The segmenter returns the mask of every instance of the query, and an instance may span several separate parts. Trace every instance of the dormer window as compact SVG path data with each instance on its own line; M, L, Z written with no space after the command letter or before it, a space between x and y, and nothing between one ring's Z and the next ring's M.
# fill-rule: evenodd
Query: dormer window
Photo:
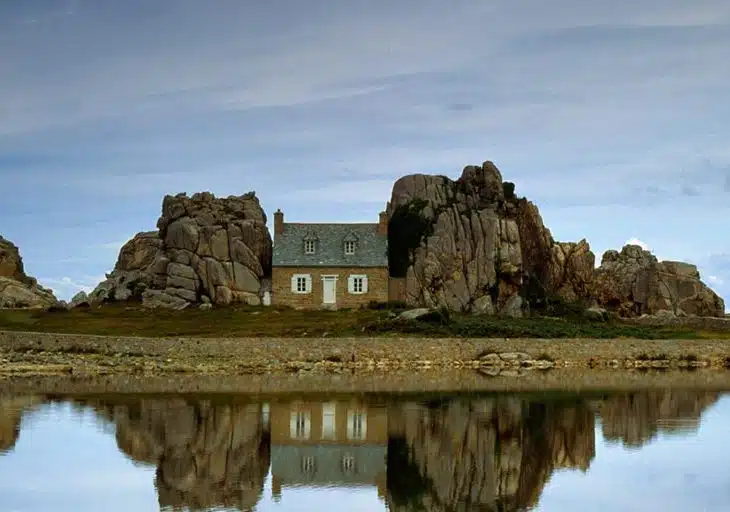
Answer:
M357 247L358 238L352 231L344 238L343 242L344 254L347 255L354 255Z
M303 244L304 254L310 255L315 254L317 246L317 242L318 242L316 234L310 230L309 231L303 239Z

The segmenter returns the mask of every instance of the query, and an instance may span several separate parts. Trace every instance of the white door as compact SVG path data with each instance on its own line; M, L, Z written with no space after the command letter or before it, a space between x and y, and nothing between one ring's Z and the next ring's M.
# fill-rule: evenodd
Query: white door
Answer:
M323 304L336 304L336 277L332 276L324 276L323 279Z

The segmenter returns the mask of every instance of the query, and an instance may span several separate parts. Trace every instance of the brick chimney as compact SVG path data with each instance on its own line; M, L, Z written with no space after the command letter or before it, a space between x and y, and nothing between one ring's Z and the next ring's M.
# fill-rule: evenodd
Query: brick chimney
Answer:
M283 234L284 228L284 216L283 212L279 208L274 214L274 236L275 238L279 235Z
M383 211L379 214L378 232L380 235L387 236L388 234L388 226L389 220L387 212Z

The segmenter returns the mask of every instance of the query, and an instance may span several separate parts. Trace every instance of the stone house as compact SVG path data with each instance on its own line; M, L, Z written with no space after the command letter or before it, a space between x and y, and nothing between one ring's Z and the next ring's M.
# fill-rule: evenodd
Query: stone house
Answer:
M358 308L372 301L387 302L389 294L388 244L388 218L386 212L381 212L378 223L285 223L283 213L278 209L274 215L274 235L272 265L271 304L303 308Z

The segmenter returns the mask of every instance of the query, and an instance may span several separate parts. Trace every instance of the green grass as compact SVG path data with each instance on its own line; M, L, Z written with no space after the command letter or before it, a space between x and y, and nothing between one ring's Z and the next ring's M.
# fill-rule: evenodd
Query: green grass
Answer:
M405 322L391 320L383 320L368 324L365 331L374 335L396 332L400 333L426 336L433 335L465 337L528 338L595 338L612 339L619 338L664 339L676 338L689 339L730 339L730 331L706 331L700 332L685 328L646 326L627 323L617 320L609 322L592 322L587 320L535 317L517 319L485 316L450 316L441 320Z
M718 331L699 331L678 327L660 327L631 324L616 320L608 322L592 322L587 320L538 317L516 319L499 317L433 314L424 320L404 321L391 318L392 314L388 309L370 309L335 311L302 311L286 308L237 306L206 311L191 309L182 311L146 310L135 304L109 304L99 307L63 311L0 310L0 330L6 330L120 336L283 337L394 336L445 337L543 338L557 338L730 339L730 330Z

